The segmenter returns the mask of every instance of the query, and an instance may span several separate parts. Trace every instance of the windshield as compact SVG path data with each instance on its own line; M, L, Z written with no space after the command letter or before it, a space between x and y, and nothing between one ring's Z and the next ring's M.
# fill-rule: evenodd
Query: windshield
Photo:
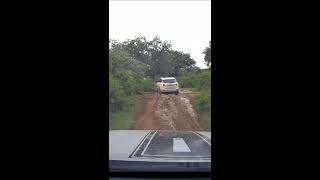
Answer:
M161 82L165 83L176 83L176 80L174 79L166 79Z
M162 172L170 171L183 172L211 172L211 73L214 73L211 68L211 1L109 1L109 44L105 46L109 56L109 116L108 120L109 126L109 171Z

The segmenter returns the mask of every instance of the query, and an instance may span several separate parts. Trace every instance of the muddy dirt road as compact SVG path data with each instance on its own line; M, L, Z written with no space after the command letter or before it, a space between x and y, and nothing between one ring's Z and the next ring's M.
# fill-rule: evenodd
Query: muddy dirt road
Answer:
M171 130L194 131L201 131L202 129L198 121L198 117L196 112L193 108L191 101L196 94L191 92L186 91L182 91L179 95L170 94L148 93L138 97L136 105L136 109L133 122L132 129L139 130Z

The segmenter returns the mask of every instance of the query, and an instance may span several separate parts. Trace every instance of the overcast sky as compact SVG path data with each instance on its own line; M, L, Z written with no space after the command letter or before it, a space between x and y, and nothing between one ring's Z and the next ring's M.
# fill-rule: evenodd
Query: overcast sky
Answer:
M145 36L149 41L156 35L160 36L161 40L167 40L171 43L174 50L182 51L186 53L190 53L191 57L195 60L200 68L205 68L203 51L209 46L209 42L211 39L211 1L109 1L109 35L111 39L122 41L140 36Z

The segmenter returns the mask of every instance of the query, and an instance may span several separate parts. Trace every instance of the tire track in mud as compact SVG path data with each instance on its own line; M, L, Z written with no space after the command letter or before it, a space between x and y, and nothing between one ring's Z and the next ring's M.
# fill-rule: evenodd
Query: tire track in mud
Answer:
M178 95L170 95L154 93L150 93L142 95L137 98L136 109L132 129L139 130L171 130L194 131L198 131L202 130L202 129L198 121L198 116L192 106L191 102L193 95L187 93L181 93Z

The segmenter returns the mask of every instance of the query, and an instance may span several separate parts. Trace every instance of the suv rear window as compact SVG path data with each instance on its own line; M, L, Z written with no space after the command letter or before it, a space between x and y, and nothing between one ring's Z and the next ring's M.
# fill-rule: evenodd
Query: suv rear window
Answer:
M164 83L176 83L176 80L174 79L166 79L161 81Z

